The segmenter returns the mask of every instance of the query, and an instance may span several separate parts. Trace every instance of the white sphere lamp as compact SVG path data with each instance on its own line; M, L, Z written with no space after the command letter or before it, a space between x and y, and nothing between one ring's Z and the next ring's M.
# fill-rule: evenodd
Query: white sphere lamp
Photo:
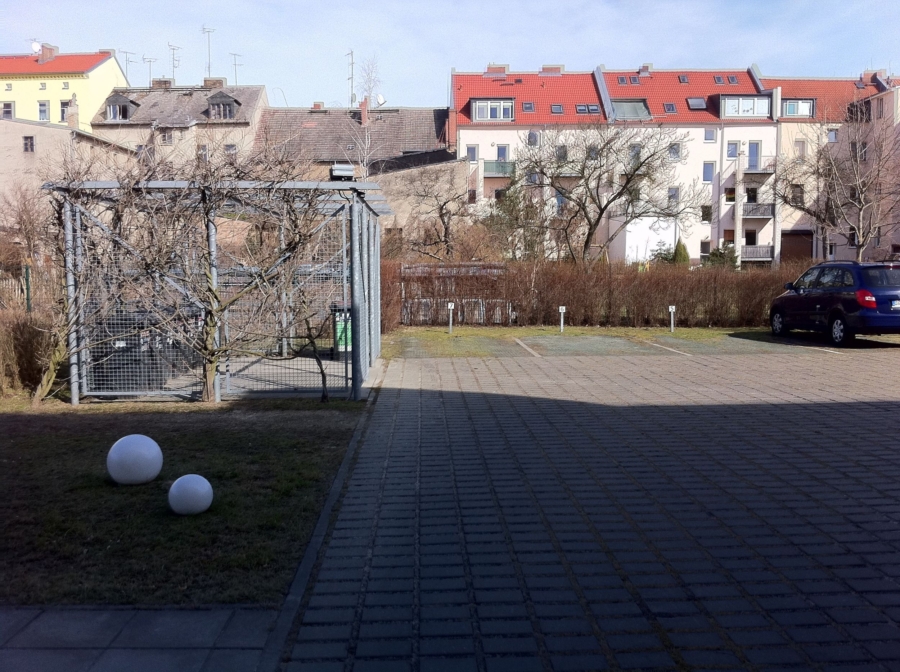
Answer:
M195 515L206 511L210 506L213 500L213 488L207 479L197 474L188 474L177 479L169 489L168 500L170 507L177 515Z
M110 450L107 457L107 467L109 475L116 483L127 485L148 483L157 477L161 470L163 463L163 454L158 444L152 439L143 435L136 434L126 436L116 441Z

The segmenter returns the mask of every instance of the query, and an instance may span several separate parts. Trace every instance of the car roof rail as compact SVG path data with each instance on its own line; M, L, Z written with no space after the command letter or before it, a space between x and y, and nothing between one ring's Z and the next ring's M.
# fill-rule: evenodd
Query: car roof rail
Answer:
M854 260L834 260L832 261L823 261L818 265L835 264L841 264L858 265L862 263Z

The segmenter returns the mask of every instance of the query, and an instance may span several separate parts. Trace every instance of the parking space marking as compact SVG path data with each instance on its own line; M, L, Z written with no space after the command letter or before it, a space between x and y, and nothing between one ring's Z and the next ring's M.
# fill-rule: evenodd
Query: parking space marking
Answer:
M647 341L648 344L671 351L675 353L684 355L685 356L691 357L694 355L665 346L655 343Z
M535 357L539 358L543 357L524 343L519 339L515 337L514 341L528 352Z

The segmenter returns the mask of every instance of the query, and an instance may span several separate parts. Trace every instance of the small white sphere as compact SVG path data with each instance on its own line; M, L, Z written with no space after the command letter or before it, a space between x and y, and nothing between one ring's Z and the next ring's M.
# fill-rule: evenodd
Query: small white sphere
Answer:
M194 515L206 511L210 506L213 500L213 490L209 481L200 475L188 474L177 479L170 488L168 495L169 505L174 512L181 515Z
M163 454L158 444L152 439L143 435L136 434L126 436L118 440L109 451L107 458L107 465L108 473L114 481L120 484L141 484L150 482L157 477L161 470L163 463Z

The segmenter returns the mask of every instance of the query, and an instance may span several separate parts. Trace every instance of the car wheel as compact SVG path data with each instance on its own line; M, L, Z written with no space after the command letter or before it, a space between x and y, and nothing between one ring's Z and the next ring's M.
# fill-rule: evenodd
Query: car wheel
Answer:
M782 337L787 335L790 330L786 325L783 313L778 309L771 314L770 323L772 335L776 337Z
M833 346L844 346L849 344L854 339L854 335L847 325L845 317L839 315L831 318L829 324L829 337Z

